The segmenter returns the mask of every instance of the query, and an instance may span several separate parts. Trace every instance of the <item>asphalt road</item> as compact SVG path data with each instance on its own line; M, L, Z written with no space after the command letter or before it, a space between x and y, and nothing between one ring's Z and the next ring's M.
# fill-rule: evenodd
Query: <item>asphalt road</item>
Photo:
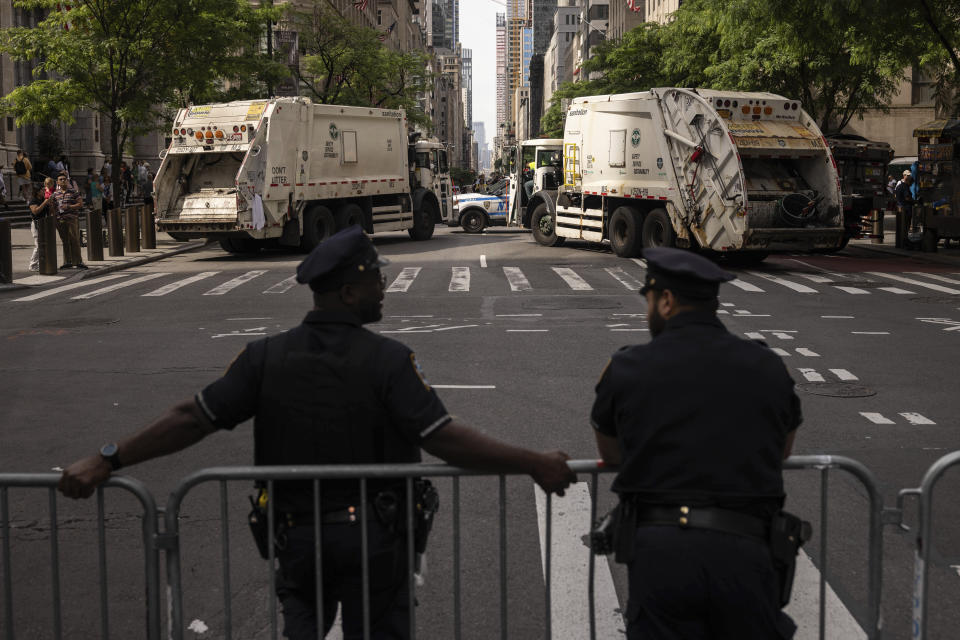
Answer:
M5 472L43 472L62 466L137 427L214 379L248 340L298 324L310 306L309 291L288 281L302 255L282 253L240 258L210 247L64 289L56 286L0 293L0 365L5 373L0 468ZM644 275L643 262L619 259L602 246L572 243L554 249L537 246L526 233L496 227L477 237L439 226L434 240L416 244L400 233L375 237L379 250L392 260L383 321L370 327L408 343L451 412L486 432L531 448L561 448L576 458L596 457L588 416L594 384L611 352L623 345L647 340L644 302L635 292ZM851 456L873 470L887 505L893 506L899 488L918 486L926 469L943 454L960 448L956 370L960 317L960 268L851 248L836 256L777 256L754 268L732 268L741 278L721 290L721 318L733 333L764 340L781 354L801 390L805 419L793 453ZM465 639L498 637L500 624L498 484L489 479L461 481L461 615ZM51 637L48 496L41 491L9 491L17 637ZM545 605L537 504L531 480L513 477L507 481L507 627L511 638L543 637ZM185 503L181 521L187 621L200 620L209 630L191 637L222 637L223 619L218 488L214 485L199 487ZM845 608L862 624L866 599L866 492L850 475L830 473L826 578ZM89 592L96 584L95 504L58 501L64 637L89 636L100 618ZM142 560L136 502L111 491L108 496L107 526L111 632L118 638L142 635ZM229 487L233 637L267 637L267 570L252 550L244 522L248 485ZM216 434L185 453L128 470L163 503L184 476L203 467L252 463L252 441L248 424L231 433ZM426 638L453 637L452 507L446 498L432 540L426 584L419 590L418 627ZM884 636L903 637L910 633L913 539L887 526L884 560ZM806 549L820 569L820 474L816 471L788 472L788 507L813 521L818 534ZM933 571L933 637L948 637L960 620L954 606L960 577L951 569ZM947 552L958 531L956 501L940 500L936 541ZM626 586L621 566L602 563L616 591L614 599L625 604ZM557 500L558 514L587 526L587 515ZM955 495L958 474L949 474L939 486L944 495ZM600 510L611 504L608 478L600 478ZM691 372L690 394L709 383ZM610 619L618 603L606 602L597 614ZM555 588L583 588L560 577ZM453 492L449 481L439 482L445 498ZM907 522L915 521L913 504L908 502Z

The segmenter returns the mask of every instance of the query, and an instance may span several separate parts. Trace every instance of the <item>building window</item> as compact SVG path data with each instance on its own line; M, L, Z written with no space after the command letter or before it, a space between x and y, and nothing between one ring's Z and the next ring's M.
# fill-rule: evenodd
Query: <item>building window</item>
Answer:
M382 9L377 8L377 12L376 23L379 27L383 24L382 17Z
M914 65L912 69L911 88L911 106L932 106L934 103L934 85L933 78L928 74L918 65Z
M7 130L9 131L13 131L14 129L14 118L12 117L7 117Z

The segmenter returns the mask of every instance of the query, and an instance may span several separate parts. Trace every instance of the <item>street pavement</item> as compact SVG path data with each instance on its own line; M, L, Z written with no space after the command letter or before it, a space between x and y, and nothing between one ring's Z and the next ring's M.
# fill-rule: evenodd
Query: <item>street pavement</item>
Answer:
M300 255L276 252L254 257L228 255L211 246L108 273L106 265L55 283L0 292L9 398L0 469L48 471L139 425L215 378L246 341L297 324L309 306L309 294L291 280ZM409 344L452 412L492 434L534 448L563 448L579 459L595 456L587 420L593 384L610 353L621 345L648 339L643 301L635 293L646 269L642 261L620 260L603 247L575 242L554 250L535 245L527 234L501 228L476 236L440 228L432 241L414 244L401 233L374 237L391 262L384 320L371 328ZM960 323L960 252L954 247L929 255L856 240L839 255L776 256L756 267L735 270L740 277L721 291L721 318L732 332L766 341L782 357L800 386L806 419L795 454L831 453L859 459L877 474L888 507L899 489L919 484L923 471L945 452L960 449L956 431L955 341ZM464 637L495 638L499 627L497 482L463 482L461 543ZM842 474L830 474L828 578L828 637L860 637L857 627L864 617L864 490ZM544 502L527 479L515 478L507 482L509 637L543 637ZM589 519L586 481L565 500L553 500L556 561L552 590L555 637L582 637L584 592L582 535ZM219 585L218 542L209 530L218 513L215 490L189 504L184 516L183 552L189 569L188 614L214 630L222 629L222 612L210 585ZM451 484L445 481L426 584L418 593L420 626L426 638L451 638ZM817 535L807 548L790 611L802 621L801 640L815 637L821 558L818 473L789 472L788 507L814 521ZM249 431L219 435L178 456L129 470L161 500L188 472L214 464L249 464ZM896 638L909 633L913 540L886 528L885 632ZM238 556L232 561L235 610L247 613L234 637L262 637L267 594L263 571ZM615 624L627 590L621 566L598 562L599 624ZM43 542L41 521L27 502L14 502L19 538ZM935 575L936 594L957 593L956 575L946 571ZM117 509L110 526L131 535L130 509ZM121 543L117 565L136 567L135 544ZM63 378L72 382L64 392L37 395L36 389ZM608 477L598 479L601 513L611 505ZM230 503L231 522L242 523L246 508L242 496ZM85 522L82 505L66 504L61 515ZM934 609L950 629L960 614ZM42 562L42 545L17 562ZM956 525L946 525L943 545L956 538ZM239 524L235 549L250 547ZM43 601L45 590L38 580L36 601ZM691 381L691 393L709 381ZM858 387L864 395L841 395ZM83 546L71 537L70 550Z

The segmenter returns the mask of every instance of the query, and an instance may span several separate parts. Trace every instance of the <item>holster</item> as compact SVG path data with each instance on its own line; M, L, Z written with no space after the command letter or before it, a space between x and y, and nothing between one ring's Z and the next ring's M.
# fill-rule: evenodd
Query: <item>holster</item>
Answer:
M414 482L414 494L413 498L414 506L414 529L413 533L414 549L417 554L424 553L429 535L432 529L434 517L439 508L439 495L433 484L428 479L419 479Z
M812 528L811 524L788 512L780 511L772 518L770 528L770 548L779 589L780 606L784 607L789 604L795 572L797 555L801 546L812 537Z
M599 555L614 554L615 561L621 563L629 563L633 557L634 536L637 524L637 510L630 500L622 500L612 510L595 523L590 533L590 547L593 553Z

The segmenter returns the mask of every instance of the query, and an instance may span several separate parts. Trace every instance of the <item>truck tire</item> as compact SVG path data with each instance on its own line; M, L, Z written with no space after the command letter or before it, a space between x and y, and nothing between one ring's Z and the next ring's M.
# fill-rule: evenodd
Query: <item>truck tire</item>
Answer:
M439 211L435 201L428 199L424 199L420 208L413 211L413 227L407 230L409 235L413 240L422 241L430 239L434 233L435 221L439 216Z
M486 218L478 209L471 209L461 215L460 225L468 233L481 233L486 225Z
M555 231L555 219L554 214L550 212L546 203L542 202L534 209L530 222L532 233L536 242L544 246L552 247L561 245L564 238L558 237Z
M363 226L363 211L360 206L354 203L348 203L341 206L334 215L334 219L337 231L341 230L354 225L358 225Z
M312 205L304 212L303 229L303 235L301 239L301 248L308 252L311 251L323 241L336 232L336 226L334 218L328 208L322 205Z
M225 237L219 240L219 244L224 251L233 254L247 254L259 252L262 245L258 240L251 238Z
M636 209L626 206L622 206L615 209L608 224L608 235L613 251L617 256L627 258L637 257L640 253L641 248L640 217L639 213Z
M666 211L661 208L656 208L647 213L643 223L642 234L642 248L671 247L675 246L675 234L669 217Z

